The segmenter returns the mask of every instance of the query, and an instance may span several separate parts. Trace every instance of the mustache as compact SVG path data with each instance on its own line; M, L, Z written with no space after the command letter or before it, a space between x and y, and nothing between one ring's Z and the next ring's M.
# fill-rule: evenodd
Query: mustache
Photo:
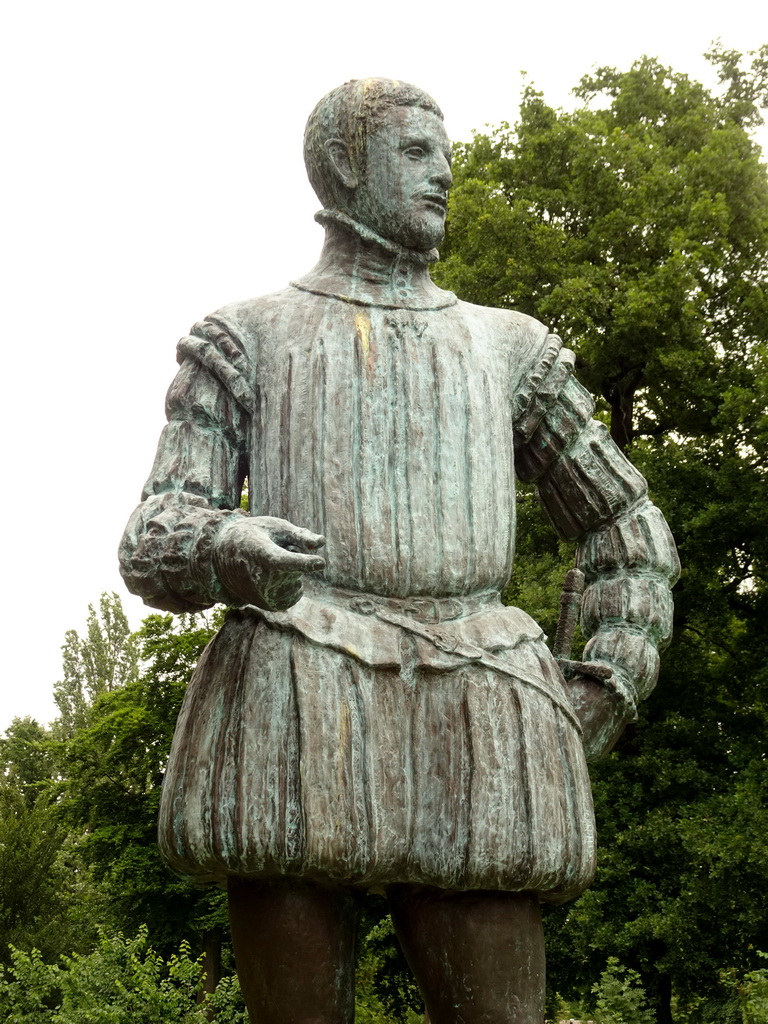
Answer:
M432 188L427 190L419 191L414 197L418 199L423 199L440 205L443 209L447 209L447 190Z

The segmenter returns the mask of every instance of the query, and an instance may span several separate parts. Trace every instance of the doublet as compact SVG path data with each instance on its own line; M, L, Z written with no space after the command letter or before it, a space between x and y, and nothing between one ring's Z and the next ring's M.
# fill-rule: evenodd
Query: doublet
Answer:
M592 401L573 376L573 357L543 325L522 314L465 304L430 282L425 256L404 251L339 215L325 214L327 245L315 270L280 293L228 306L197 324L179 344L180 369L167 398L168 419L150 478L120 546L121 569L130 589L156 608L189 612L222 601L234 607L195 671L182 709L163 786L159 843L171 866L199 880L222 883L228 875L323 878L371 888L404 881L455 889L530 890L553 902L572 897L588 885L594 871L595 839L591 797L578 724L540 627L523 611L500 603L514 562L516 480L535 483L559 537L577 543L577 561L588 578L581 623L589 639L584 657L609 661L628 708L651 691L671 625L670 584L678 573L675 549L663 518L647 498L645 482L592 417ZM283 613L239 606L215 575L211 550L217 530L240 511L240 496L247 478L251 515L274 515L326 536L326 571L307 580L301 601Z

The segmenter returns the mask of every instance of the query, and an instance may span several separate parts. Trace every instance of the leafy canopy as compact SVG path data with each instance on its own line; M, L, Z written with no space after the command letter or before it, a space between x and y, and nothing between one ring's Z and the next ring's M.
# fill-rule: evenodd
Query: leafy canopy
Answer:
M576 348L581 379L610 407L612 436L624 448L636 435L712 433L719 406L721 372L735 375L765 333L768 305L765 283L768 230L768 186L757 148L745 128L759 121L758 106L768 96L768 47L761 48L745 72L733 52L714 48L709 56L729 87L720 95L645 56L624 73L607 67L583 78L574 93L583 102L572 114L553 109L531 86L524 90L519 119L455 147L455 184L450 197L448 234L436 275L440 283L472 302L517 309L534 315L562 333Z

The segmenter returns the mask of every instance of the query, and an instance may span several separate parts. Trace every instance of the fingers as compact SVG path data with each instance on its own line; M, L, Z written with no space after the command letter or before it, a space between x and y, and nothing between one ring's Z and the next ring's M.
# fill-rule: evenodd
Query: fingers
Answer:
M294 533L288 534L284 532L272 533L270 535L272 541L285 550L303 553L307 553L316 550L325 544L325 538L305 530L297 530Z
M596 661L592 661L588 662L559 660L558 663L566 679L570 679L580 677L585 677L595 679L601 682L607 683L613 675L613 670L607 663Z
M322 557L293 550L287 549L268 537L264 537L260 560L270 569L286 572L316 572L325 568L325 561Z
M279 546L275 545L266 547L265 553L267 557L267 568L285 572L296 572L301 573L322 571L325 567L325 560L320 557L299 552L287 551Z
M273 539L281 546L288 547L291 542L304 549L315 550L325 545L326 541L324 536L316 534L306 529L293 526L289 524L290 530L284 530L277 533L273 534Z
M325 537L302 527L298 527L286 520L275 517L265 516L261 517L254 517L251 521L266 531L277 545L290 551L297 551L302 552L313 551L325 545L326 541Z

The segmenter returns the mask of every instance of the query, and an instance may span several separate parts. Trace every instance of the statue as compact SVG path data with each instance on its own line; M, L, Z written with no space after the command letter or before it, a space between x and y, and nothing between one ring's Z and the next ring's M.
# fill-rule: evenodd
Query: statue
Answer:
M540 323L524 314L469 305L433 284L428 271L444 232L451 157L440 110L425 92L395 80L347 82L320 101L306 125L305 158L327 237L317 266L280 293L227 306L196 324L178 346L180 369L167 396L168 419L142 502L129 521L119 552L127 587L153 607L179 612L229 604L225 625L203 655L188 689L163 786L158 837L167 863L188 877L228 887L237 968L251 1017L260 1024L352 1022L354 935L362 891L385 891L401 943L422 989L432 1024L543 1021L544 957L540 902L570 900L590 885L595 865L595 832L586 758L607 752L653 686L671 626L670 586L679 571L673 540L641 477L592 416L593 402L572 375L574 356ZM499 601L514 564L515 479L534 481L558 535L577 544L577 563L587 579L581 613L587 643L582 664L571 663L562 641L558 663L531 617ZM247 477L251 514L239 509Z

